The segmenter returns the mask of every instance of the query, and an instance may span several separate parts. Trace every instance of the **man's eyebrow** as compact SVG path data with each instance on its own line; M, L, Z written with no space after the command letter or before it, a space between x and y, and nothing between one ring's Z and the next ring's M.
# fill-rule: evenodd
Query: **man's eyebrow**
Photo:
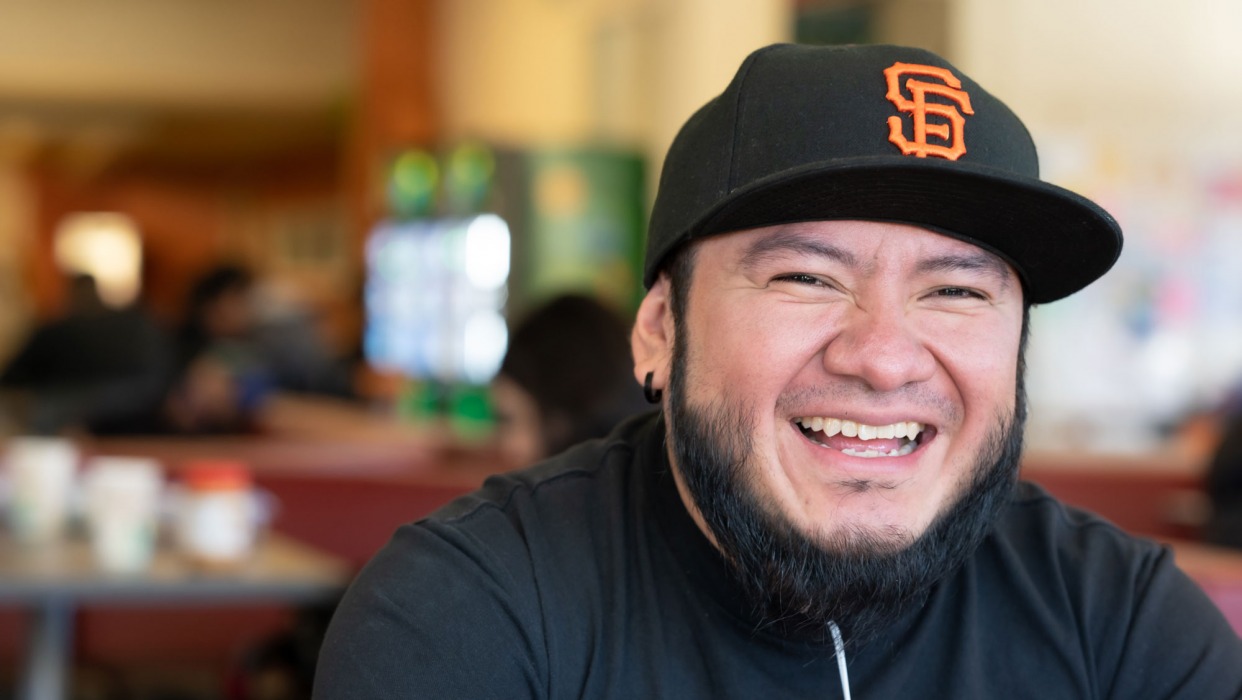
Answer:
M828 258L848 267L858 267L858 260L854 255L841 248L826 242L818 237L810 236L793 231L778 231L760 238L749 245L743 253L740 264L743 268L752 269L767 260L785 254L807 255L817 257Z
M791 230L780 230L754 241L744 250L740 263L743 268L752 269L767 260L786 254L805 255L829 259L851 268L859 268L862 264L855 255L818 237ZM999 257L986 251L978 250L972 252L941 255L919 261L916 268L917 272L923 274L954 271L979 272L994 277L1008 289L1012 284L1015 277L1009 265Z
M972 253L943 255L921 260L917 266L917 272L924 274L942 272L964 271L971 272L981 272L996 278L1008 288L1014 279L1010 266L998 257L985 251L980 251Z

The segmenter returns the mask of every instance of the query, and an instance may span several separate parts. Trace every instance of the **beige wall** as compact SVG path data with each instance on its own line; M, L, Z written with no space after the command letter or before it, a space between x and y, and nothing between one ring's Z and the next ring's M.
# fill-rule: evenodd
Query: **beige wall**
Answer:
M439 47L438 76L444 127L450 137L469 136L513 144L583 138L590 130L591 28L596 15L589 3L516 0L457 0L439 4Z
M610 142L644 150L657 167L677 128L698 106L721 91L746 54L761 45L790 39L793 13L786 0L588 0L573 2L519 0L456 0L440 5L441 105L447 138L471 136L514 145L558 143Z
M1234 125L1242 101L1242 43L1237 38L1242 26L1242 4L1231 0L1091 0L955 0L951 20L952 45L959 63L983 84L997 86L995 91L1020 113L1037 122L1058 125L1089 123L1099 131L1120 131L1137 136L1154 129L1180 132L1239 132ZM1234 137L1229 145L1234 148L1242 139Z
M0 4L0 95L9 98L105 98L112 103L128 100L201 104L238 100L265 105L297 104L348 88L355 81L356 3L345 0L227 0L223 1L143 0L7 0Z
M789 0L683 0L669 3L653 2L660 10L654 19L652 37L647 45L651 62L645 74L654 88L650 105L654 117L647 143L653 166L662 163L662 156L683 122L700 106L723 90L746 55L755 49L770 43L792 40L793 16Z

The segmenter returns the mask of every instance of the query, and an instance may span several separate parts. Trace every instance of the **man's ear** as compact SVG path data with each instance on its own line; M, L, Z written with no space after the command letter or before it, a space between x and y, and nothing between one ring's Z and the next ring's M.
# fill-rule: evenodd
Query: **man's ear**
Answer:
M631 343L634 360L634 373L639 385L643 384L649 372L653 374L651 389L662 390L667 387L670 373L674 336L673 315L669 297L670 283L668 276L662 273L644 298L638 309L631 337Z

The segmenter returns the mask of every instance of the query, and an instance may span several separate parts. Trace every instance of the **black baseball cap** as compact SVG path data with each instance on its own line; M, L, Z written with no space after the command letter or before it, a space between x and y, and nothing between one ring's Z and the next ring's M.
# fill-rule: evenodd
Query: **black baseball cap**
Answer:
M780 44L762 48L748 56L724 92L697 111L680 130L667 153L650 221L644 275L646 286L653 284L666 257L686 241L715 234L797 221L855 219L912 224L957 238L997 254L1018 270L1029 303L1049 302L1075 293L1105 273L1115 262L1123 245L1120 226L1104 209L1084 197L1039 179L1037 154L1028 130L1011 110L942 58L925 50L887 45L819 46Z

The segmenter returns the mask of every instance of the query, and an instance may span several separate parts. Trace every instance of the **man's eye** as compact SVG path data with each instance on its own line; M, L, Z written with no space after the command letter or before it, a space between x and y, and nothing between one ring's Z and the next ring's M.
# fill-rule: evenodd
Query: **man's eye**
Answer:
M782 281L793 282L798 284L817 285L824 285L824 281L810 274L802 273L794 273L792 274L782 275L776 278L775 281Z
M984 295L974 290L960 287L947 287L936 290L935 295L939 297L955 298L984 299Z

